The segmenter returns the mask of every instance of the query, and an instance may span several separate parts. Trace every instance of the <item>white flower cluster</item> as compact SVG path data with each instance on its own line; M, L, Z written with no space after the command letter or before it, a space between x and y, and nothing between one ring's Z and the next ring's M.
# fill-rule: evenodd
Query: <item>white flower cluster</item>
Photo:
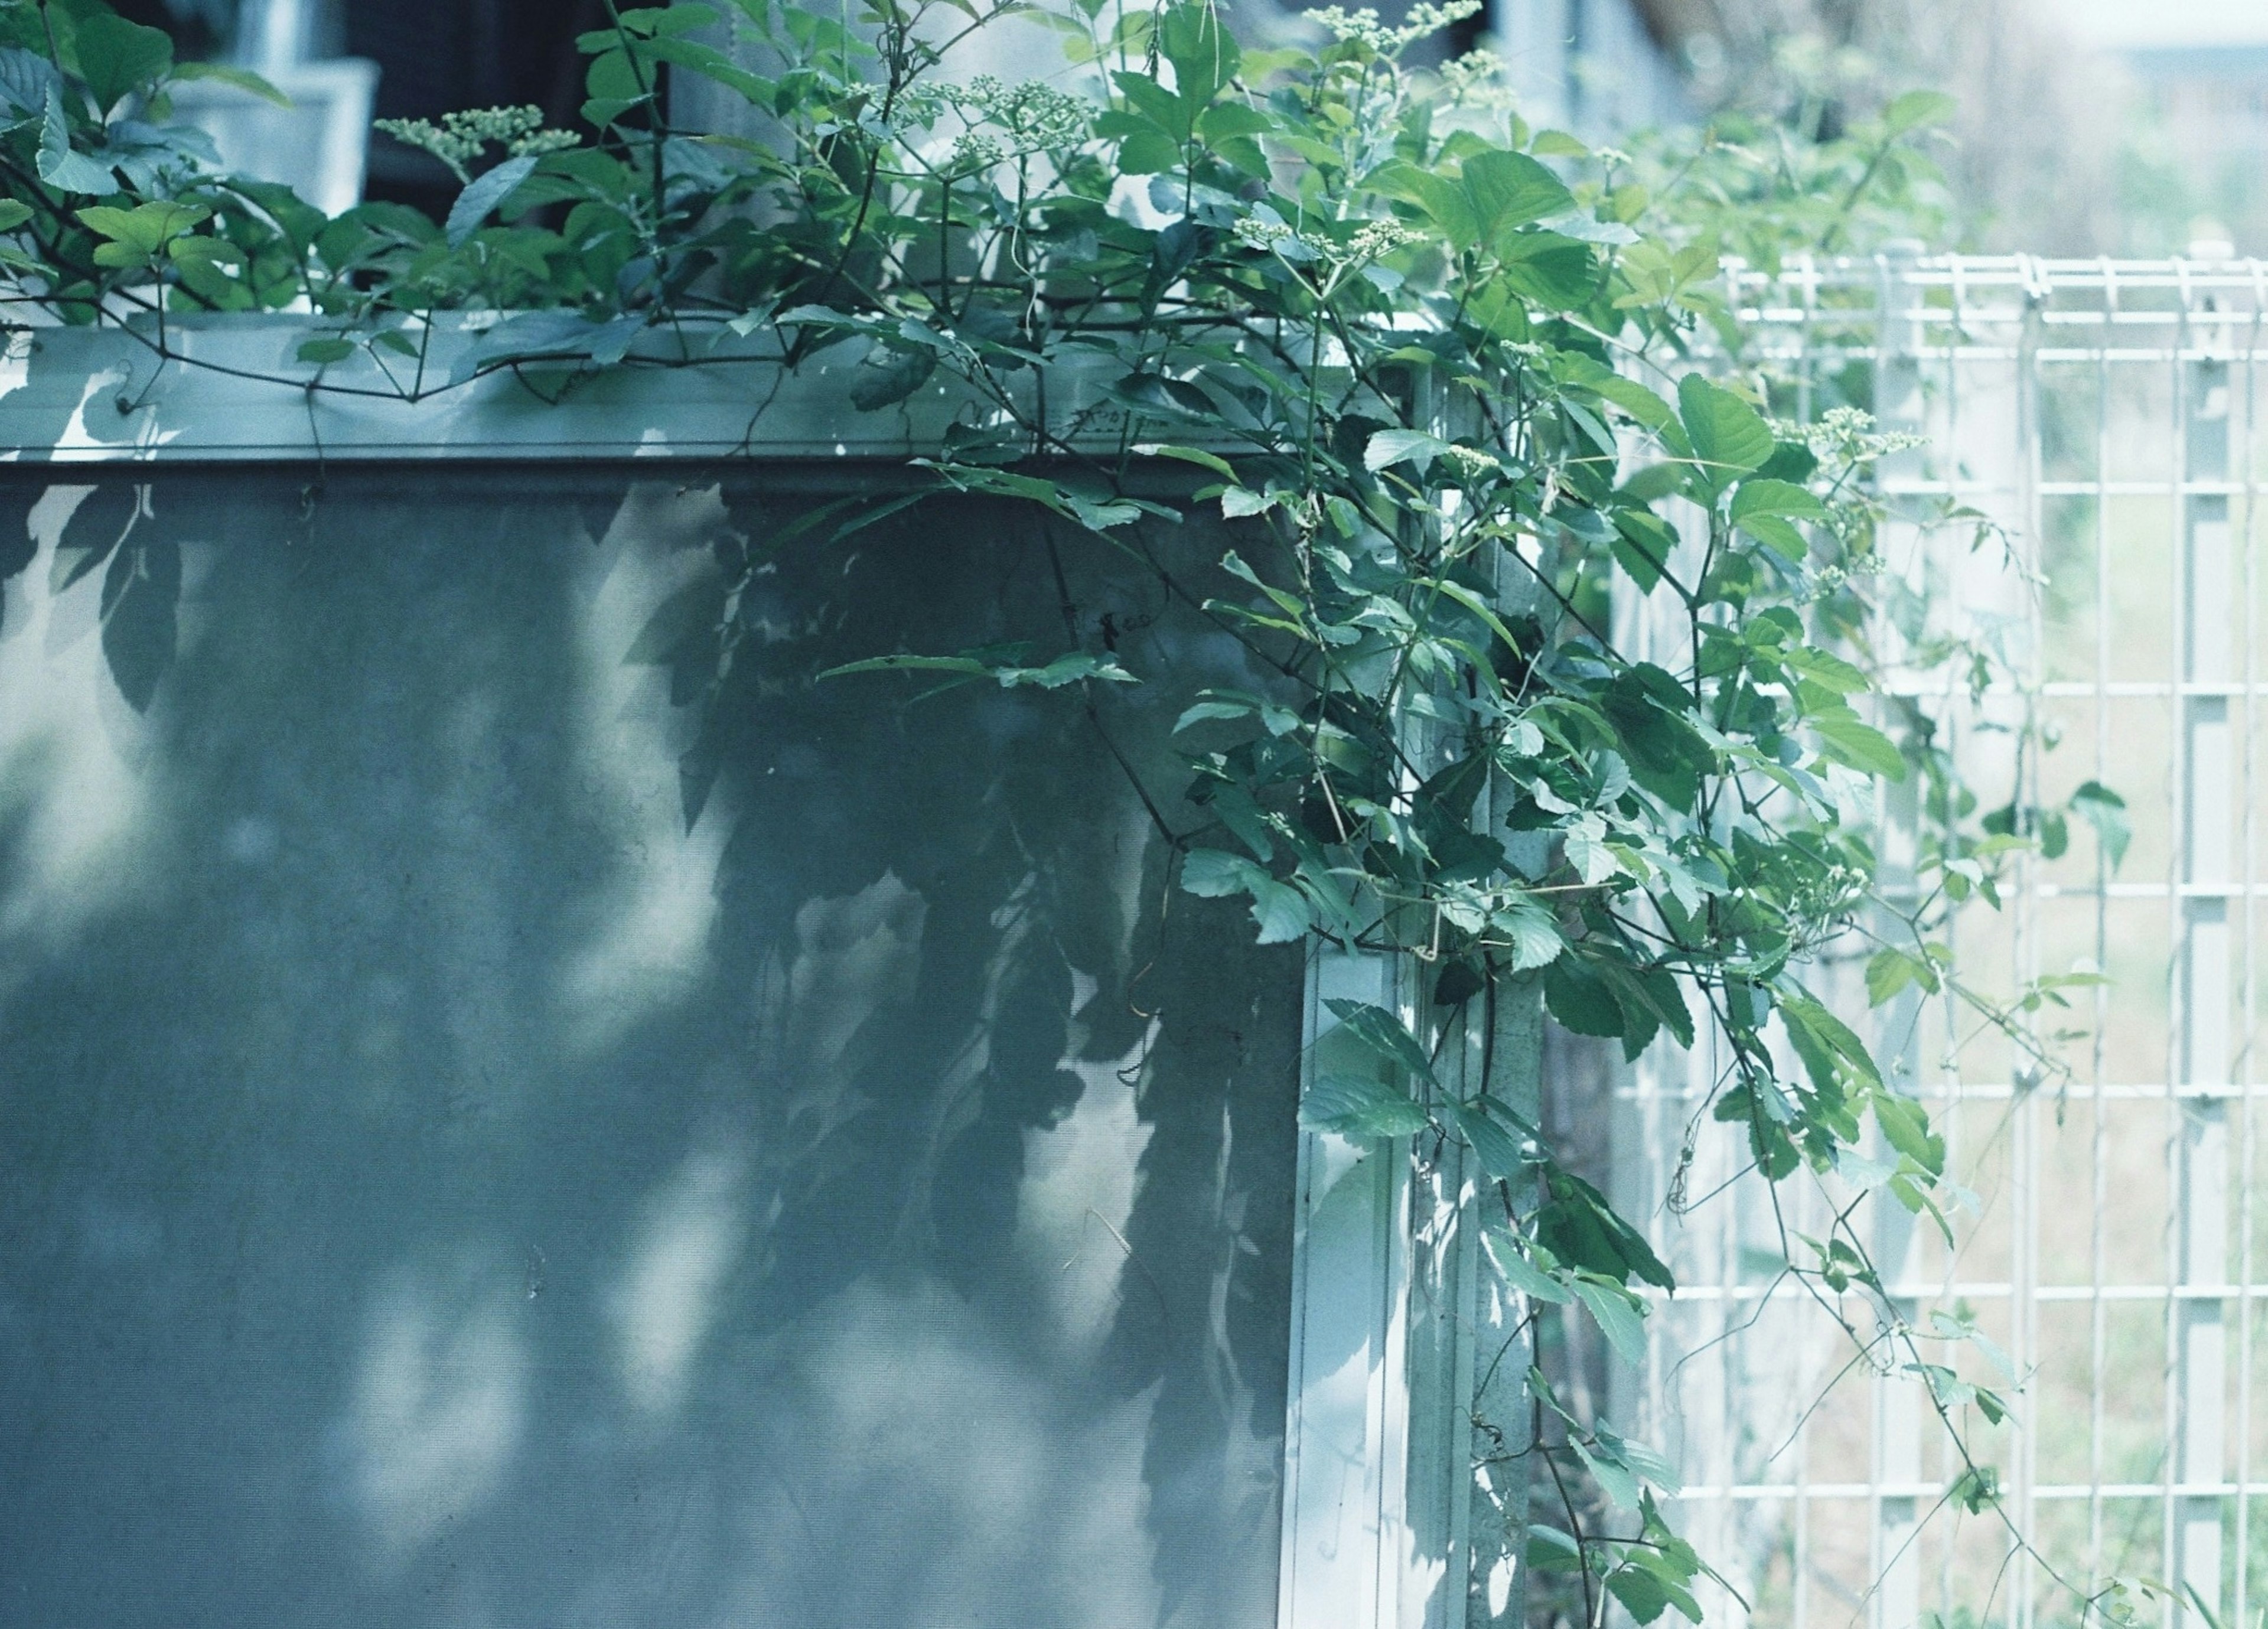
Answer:
M1926 446L1927 437L1904 431L1875 431L1873 416L1854 407L1830 408L1815 423L1788 429L1791 434L1800 437L1816 458L1862 461Z
M442 160L462 181L468 179L468 166L491 144L500 144L512 158L560 151L576 145L578 138L571 132L544 128L542 109L531 105L464 110L445 114L438 123L423 119L381 119L373 122L376 128Z
M1460 445L1451 445L1444 447L1440 456L1455 473L1460 479L1469 482L1501 471L1503 464L1501 460L1484 449Z
M948 155L946 167L949 173L956 174L988 170L1006 157L1002 143L993 135L979 131L967 131L957 136Z
M1462 106L1470 104L1510 106L1512 94L1508 77L1508 65L1498 53L1486 48L1477 48L1441 65L1438 71L1442 85L1453 104Z
M1355 232L1344 252L1344 259L1354 262L1366 262L1423 240L1423 234L1397 222L1374 221L1363 226Z
M1340 41L1358 41L1384 56L1396 56L1410 45L1481 12L1483 0L1449 0L1445 5L1421 0L1408 11L1406 23L1397 28L1382 23L1375 9L1366 6L1351 12L1337 4L1309 11L1307 15Z
M1359 227L1345 244L1301 232L1268 212L1241 217L1232 227L1235 236L1246 247L1266 253L1289 247L1296 249L1291 259L1319 258L1340 265L1360 265L1422 239L1422 234L1395 221L1374 221Z
M1006 132L1020 150L1046 151L1078 145L1090 134L1091 105L1041 80L1027 80L1007 86L992 75L979 75L964 85L948 88L946 93L973 123L982 120Z

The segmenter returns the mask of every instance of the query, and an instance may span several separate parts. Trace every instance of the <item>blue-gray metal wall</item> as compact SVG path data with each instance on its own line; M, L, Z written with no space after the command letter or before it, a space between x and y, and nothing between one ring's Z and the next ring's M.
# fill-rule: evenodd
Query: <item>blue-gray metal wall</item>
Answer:
M1114 686L1091 720L1074 695L813 674L856 656L1013 639L1173 649L1191 683L1259 684L1240 651L1143 562L1004 506L925 505L841 541L781 534L816 500L671 469L436 469L166 473L131 484L22 486L40 557L8 586L0 672L0 1623L42 1626L603 1625L1268 1625L1275 1611L1301 969L1295 948L1256 949L1241 911L1169 889L1164 846L1115 756L1122 754L1178 829L1199 825L1166 735L1186 696ZM726 567L747 548L762 558L715 733L696 729ZM65 587L77 548L122 536L111 557ZM688 833L687 768L713 789ZM1145 548L1214 553L1163 528Z

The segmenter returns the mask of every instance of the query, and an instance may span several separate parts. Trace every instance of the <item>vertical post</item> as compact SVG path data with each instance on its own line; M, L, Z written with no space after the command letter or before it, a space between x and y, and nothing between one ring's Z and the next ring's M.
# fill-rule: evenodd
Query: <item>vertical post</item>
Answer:
M1406 1522L1403 1503L1407 1256L1408 1154L1401 1141L1360 1146L1328 1132L1301 1131L1294 1222L1292 1345L1288 1381L1283 1536L1278 1596L1278 1629L1381 1629L1399 1622L1395 1609ZM1394 957L1317 946L1310 956L1302 1091L1332 1047L1331 999L1350 999L1399 1010L1403 972Z
M2175 1444L2174 1572L2178 1588L2220 1612L2222 1497L2226 1462L2224 1287L2227 1280L2228 1126L2225 1094L2229 1077L2231 768L2234 759L2228 687L2232 672L2229 626L2233 580L2228 495L2229 394L2227 362L2218 358L2184 360L2181 566L2183 580L2179 712L2183 810L2176 972L2179 982L2176 1276L2172 1321L2178 1429ZM2217 329L2192 323L2184 337L2199 347L2213 346ZM2193 1617L2183 1604L2177 1622Z
M1521 1629L1526 1621L1527 1544L1534 1478L1534 1406L1526 1375L1535 1357L1528 1301L1484 1264L1469 1199L1466 1200L1463 1258L1469 1286L1461 1351L1449 1397L1450 1441L1468 1463L1452 1468L1457 1513L1464 1518L1451 1553L1450 1588L1442 1591L1440 1610L1426 1618L1426 1629ZM1491 1013L1476 1014L1467 1033L1473 1042L1485 1041L1491 1064L1488 1090L1533 1123L1541 1123L1542 1004L1540 982L1500 984Z
M1482 1242L1486 1178L1462 1146L1399 1140L1359 1146L1330 1133L1302 1131L1297 1186L1278 1629L1516 1629L1524 1621L1530 1443L1528 1306L1489 1264ZM1487 1012L1473 1002L1456 1021L1436 1073L1461 1098L1488 1089L1533 1121L1540 1117L1542 984L1532 978L1501 983ZM1315 946L1309 955L1302 1089L1321 1073L1371 1066L1359 1049L1351 1054L1330 1002L1351 999L1395 1012L1424 1035L1428 986L1416 957ZM1533 588L1502 559L1498 593L1508 609ZM1413 762L1432 759L1420 726L1408 738ZM1494 785L1479 810L1485 822L1504 794Z
M1894 1372L1874 1380L1872 1475L1874 1486L1869 1629L1911 1629L1919 1618L1921 1561L1917 1540L1926 1502L1917 1495L1922 1478L1922 1399L1912 1377ZM1874 416L1884 430L1919 431L1926 420L1919 356L1922 336L1911 310L1915 298L1907 273L1918 245L1891 244L1880 259L1881 312L1874 380ZM1916 892L1919 808L1911 779L1882 787L1878 881L1884 896L1911 902ZM1912 1295L1897 1293L1909 1279L1912 1217L1877 1196L1874 1205L1873 1254L1889 1297L1879 1314L1888 1323L1912 1323L1918 1309ZM1918 991L1909 989L1880 1011L1876 1050L1889 1085L1910 1095L1918 1088L1922 1010ZM1886 483L1923 473L1918 451L1883 459L1877 476ZM1896 529L1913 540L1913 527Z

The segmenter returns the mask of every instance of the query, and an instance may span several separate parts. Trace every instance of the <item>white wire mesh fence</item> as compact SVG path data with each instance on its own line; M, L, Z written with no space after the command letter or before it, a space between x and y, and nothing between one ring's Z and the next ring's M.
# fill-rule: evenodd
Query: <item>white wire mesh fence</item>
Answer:
M2252 1625L2268 1598L2268 1407L2256 1407L2255 1353L2268 1333L2259 1271L2268 1254L2252 1036L2264 885L2254 786L2264 718L2255 509L2268 468L2268 268L2258 262L2056 262L2014 257L1801 263L1734 284L1764 339L1756 359L1796 416L1853 400L1926 443L1883 464L1886 561L1900 586L1881 641L1915 659L1904 682L1926 690L1984 799L2058 805L2090 780L2124 797L2133 835L2118 866L2082 830L2058 855L2021 859L2003 910L1967 911L1955 946L1970 976L2004 993L2036 975L2099 967L2112 979L2036 1016L2070 1072L2046 1072L1947 999L1910 995L1875 1012L1877 1053L1940 1123L1969 1203L1952 1244L1892 1204L1867 1199L1861 1212L1896 1309L1918 1326L1970 1322L1988 1342L1948 1341L1940 1362L1993 1385L1996 1351L2023 1382L2013 1419L1963 1421L1971 1451L1998 1475L1999 1508L1969 1514L1946 1497L1963 1468L1917 1382L1859 1356L1880 1315L1858 1292L1835 1301L1786 1277L1784 1232L1822 1237L1837 1194L1792 1195L1781 1216L1749 1199L1707 1200L1743 1163L1742 1139L1702 1108L1718 1072L1709 1052L1649 1057L1616 1088L1611 1162L1631 1213L1648 1216L1681 1287L1660 1309L1646 1371L1619 1380L1610 1412L1671 1451L1685 1483L1680 1519L1705 1555L1734 1562L1709 1621L1780 1625L2073 1624L2090 1618L2086 1593L2115 1574L2167 1585L2166 1623ZM1914 788L1889 793L1883 858L1893 877L1913 863ZM1992 677L1944 651L1948 638L1995 654ZM1644 638L1649 611L1636 606L1624 631Z

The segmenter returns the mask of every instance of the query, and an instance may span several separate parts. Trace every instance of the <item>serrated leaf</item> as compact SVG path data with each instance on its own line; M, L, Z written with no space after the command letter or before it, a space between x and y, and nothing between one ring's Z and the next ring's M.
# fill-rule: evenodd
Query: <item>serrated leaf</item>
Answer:
M1204 897L1224 897L1248 890L1256 880L1266 880L1268 874L1263 867L1246 857L1218 850L1198 849L1190 851L1183 859L1181 886L1186 892Z
M1721 490L1742 475L1757 468L1773 455L1774 439L1769 424L1745 400L1695 372L1683 378L1679 388L1680 417L1695 455L1712 485Z
M1837 713L1811 719L1812 726L1822 739L1822 749L1828 756L1855 770L1895 782L1905 779L1908 765L1894 742L1850 713Z
M1373 433L1366 445L1364 455L1365 468L1373 473L1404 461L1414 463L1422 476L1434 459L1447 452L1450 444L1425 431L1405 429L1388 429Z
M1879 1006L1917 982L1926 990L1934 994L1938 982L1936 971L1929 963L1892 946L1875 954L1867 962L1865 977L1870 1006Z
M49 91L60 87L61 77L54 63L42 55L13 46L0 48L0 102L18 122L44 115Z
M1757 514L1815 520L1825 518L1826 509L1808 489L1781 480L1754 477L1742 481L1733 494L1728 514L1736 522Z
M1420 1079L1430 1080L1432 1077L1432 1062L1425 1049L1398 1016L1375 1005L1344 999L1333 999L1326 1003L1344 1032L1381 1059Z
M1450 1102L1444 1104L1444 1117L1471 1149L1483 1171L1493 1181L1513 1181L1525 1175L1528 1163L1515 1136L1481 1105Z
M1597 814L1587 813L1562 831L1566 859L1586 886L1595 886L1624 869L1619 857L1606 844L1606 824Z
M1546 1272L1506 1229L1495 1227L1484 1235L1490 1257L1510 1286L1532 1299L1553 1304L1570 1304L1575 1297L1572 1289L1560 1278Z
M1313 1081L1302 1096L1299 1112L1300 1122L1312 1130L1326 1131L1356 1140L1374 1140L1414 1135L1431 1123L1425 1110L1403 1092L1381 1081L1347 1075L1326 1075Z
M1507 942L1511 955L1511 971L1528 971L1552 964L1565 948L1565 940L1555 918L1544 908L1523 898L1491 911L1489 920L1490 930Z
M877 345L857 371L849 394L853 406L862 411L873 411L903 400L924 385L936 370L938 359L935 350L919 346L902 348Z
M1580 1274L1570 1286L1577 1297L1590 1312L1612 1348L1624 1361L1636 1367L1643 1363L1646 1347L1645 1310L1642 1303L1631 1291L1601 1278Z
M461 190L450 210L445 226L445 238L451 247L460 247L514 190L532 174L539 160L536 154L526 154L506 159L476 177Z
M1562 955L1551 962L1545 975L1546 1007L1554 1020L1573 1034L1620 1038L1627 1027L1624 1015L1609 986L1573 956Z
M1475 233L1480 241L1491 241L1510 230L1566 212L1574 207L1574 198L1564 181L1547 166L1527 154L1498 148L1467 156L1459 174L1471 211Z
M112 191L115 181L111 167L72 150L59 87L52 84L48 87L46 110L35 165L41 180L66 193L101 194Z

